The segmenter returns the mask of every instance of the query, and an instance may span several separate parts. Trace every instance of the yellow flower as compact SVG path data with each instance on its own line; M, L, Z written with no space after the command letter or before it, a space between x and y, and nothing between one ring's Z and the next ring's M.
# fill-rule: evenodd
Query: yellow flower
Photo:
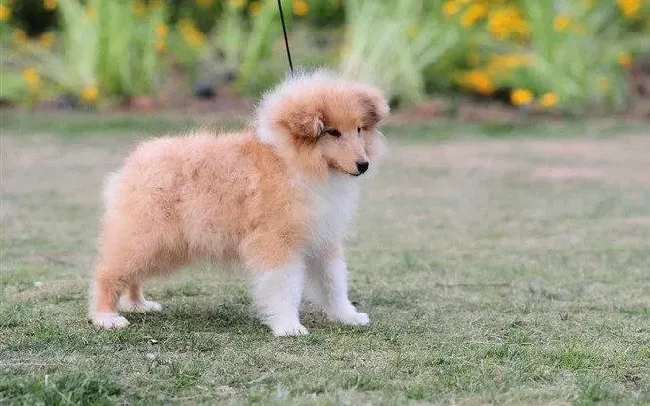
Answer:
M571 21L569 17L565 15L559 15L555 17L553 22L554 28L556 32L561 32L567 29L570 25Z
M529 55L521 53L515 53L513 54L508 54L498 55L492 56L488 62L487 68L487 72L491 74L496 74L523 66L528 66L532 64L532 59Z
M177 25L182 32L185 40L188 44L194 47L201 46L204 42L204 35L201 31L196 28L196 24L192 19L188 18L183 18L178 21Z
M81 99L84 103L89 104L93 104L98 98L99 94L99 90L96 86L90 85L92 86L85 86L82 90L80 94Z
M23 77L28 84L30 88L30 89L35 90L40 86L40 76L35 68L26 68L23 72Z
M457 3L453 0L447 0L443 5L443 12L445 16L445 17L450 18L454 16L458 11L458 3Z
M459 84L464 87L474 90L479 93L485 95L489 95L493 93L495 89L491 79L488 73L483 71L478 70L474 70L467 73L461 76L458 80Z
M24 30L20 29L15 29L12 33L12 39L18 44L22 44L26 42L28 38L26 33Z
M478 21L484 17L487 13L487 6L481 3L475 3L470 6L463 14L461 18L461 24L466 28L470 28Z
M57 8L57 0L44 0L43 3L44 8L47 10L51 11Z
M202 32L194 28L190 29L188 29L184 31L184 37L186 42L190 45L194 47L197 47L202 45L204 41L204 36Z
M521 89L516 89L511 92L510 98L513 105L517 106L530 104L533 100L533 95L530 90L519 88Z
M258 16L260 13L262 8L260 2L256 1L249 3L248 9L249 13L255 16Z
M138 0L136 0L133 5L133 11L136 16L141 17L145 15L146 13L146 6L142 1Z
M38 39L40 43L44 46L48 48L54 43L55 37L55 33L53 32L45 32L40 35Z
M495 89L493 84L490 78L486 76L479 76L474 79L474 89L480 93L485 95L489 95L493 93Z
M3 4L0 4L0 21L6 21L10 19L12 10L11 9L11 8Z
M628 67L632 64L633 60L631 55L628 51L623 51L618 54L617 58L617 62L623 67Z
M160 53L164 52L166 49L166 44L165 40L161 38L156 41L155 46L156 51Z
M195 0L196 4L201 8L208 8L212 6L213 4L213 0Z
M642 4L642 0L617 0L617 3L620 9L623 13L628 18L632 17L638 13L640 9Z
M307 14L309 10L309 7L305 0L294 0L292 3L293 11L295 15L299 16L303 16Z
M97 14L95 9L91 6L89 6L84 9L84 17L88 19L93 19L95 18Z
M167 36L169 29L167 25L163 23L160 23L156 28L156 32L157 36L162 37L164 37L163 38Z
M244 6L245 0L229 0L229 4L231 8L238 9Z
M413 24L411 26L410 24L406 31L407 36L409 39L413 39L417 34L419 31L419 29L417 25Z
M505 7L495 11L490 17L488 21L488 29L492 35L499 39L506 39L515 34L519 34L520 36L524 36L528 34L529 30L528 24L523 18L520 11L512 7Z
M543 107L548 108L550 108L556 105L559 100L558 95L552 92L547 92L541 96L540 103Z

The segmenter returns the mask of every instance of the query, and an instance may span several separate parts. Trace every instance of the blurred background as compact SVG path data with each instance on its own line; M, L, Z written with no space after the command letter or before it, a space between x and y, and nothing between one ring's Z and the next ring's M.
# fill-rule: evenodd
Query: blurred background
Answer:
M348 77L369 81L387 92L394 108L421 118L444 116L467 118L525 113L555 116L613 115L646 119L650 117L650 1L638 0L283 0L295 66L325 66L338 69ZM2 65L0 99L4 109L125 111L249 112L255 97L286 75L288 68L276 0L0 0L0 22Z

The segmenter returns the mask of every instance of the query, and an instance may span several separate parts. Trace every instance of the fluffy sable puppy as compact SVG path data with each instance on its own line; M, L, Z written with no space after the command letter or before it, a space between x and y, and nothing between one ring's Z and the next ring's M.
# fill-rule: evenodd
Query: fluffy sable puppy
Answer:
M378 126L390 109L381 91L366 85L341 79L331 72L297 73L266 94L258 107L253 128L234 134L211 134L204 131L184 136L159 138L141 142L127 158L122 168L108 178L105 192L106 208L99 242L97 267L91 289L89 317L95 326L108 329L126 328L129 323L118 311L148 312L161 310L161 304L144 299L142 283L149 278L168 274L182 266L197 260L237 262L253 273L252 292L254 305L262 320L276 336L308 334L299 320L299 309L303 295L324 310L329 319L351 325L369 324L369 315L357 311L348 299L347 268L343 256L343 243L358 202L360 177L375 166L383 146Z

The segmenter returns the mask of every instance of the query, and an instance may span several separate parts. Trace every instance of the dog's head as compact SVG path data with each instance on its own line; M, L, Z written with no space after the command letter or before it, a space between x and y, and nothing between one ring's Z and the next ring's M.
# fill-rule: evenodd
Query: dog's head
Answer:
M305 74L289 80L267 96L262 103L258 119L260 137L283 150L290 149L293 159L301 163L303 168L322 176L332 171L343 173L352 176L360 176L376 164L383 148L383 136L379 130L379 125L389 112L388 103L380 91L370 86L336 78L330 73L319 72L314 74Z

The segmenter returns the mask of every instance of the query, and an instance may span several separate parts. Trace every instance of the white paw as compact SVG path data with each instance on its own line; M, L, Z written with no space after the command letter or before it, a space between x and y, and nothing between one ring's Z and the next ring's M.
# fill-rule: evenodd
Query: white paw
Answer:
M122 297L119 302L118 308L122 311L127 312L145 313L150 312L157 312L162 310L162 305L156 302L152 301L145 300L134 302L129 299L125 297Z
M335 313L330 316L331 320L344 324L356 326L364 326L369 324L370 320L368 314L366 313L357 312L356 310L353 310L340 313Z
M340 318L339 317L339 321L345 324L360 326L364 326L369 324L370 320L368 314L366 313L354 312L356 313L348 314Z
M128 320L117 313L95 313L90 316L91 323L97 327L110 330L113 329L122 329L126 328L129 324Z
M279 337L283 336L287 336L308 335L308 330L304 326L299 323L290 323L286 324L278 324L270 326L273 332L274 336Z

